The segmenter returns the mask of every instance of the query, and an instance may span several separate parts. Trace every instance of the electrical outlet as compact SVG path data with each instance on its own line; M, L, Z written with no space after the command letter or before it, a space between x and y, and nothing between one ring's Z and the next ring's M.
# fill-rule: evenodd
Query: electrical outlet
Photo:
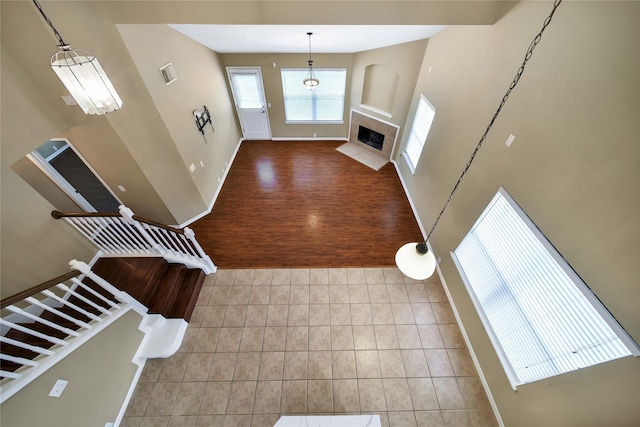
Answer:
M60 379L58 379L51 390L49 394L50 397L55 397L57 398L61 396L64 390L68 383L68 381Z
M118 185L118 189L122 192L126 192L126 190L124 186L120 185Z

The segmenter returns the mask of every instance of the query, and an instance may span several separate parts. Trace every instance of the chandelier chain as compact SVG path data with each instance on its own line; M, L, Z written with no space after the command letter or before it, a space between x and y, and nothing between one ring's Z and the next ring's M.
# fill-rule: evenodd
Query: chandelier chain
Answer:
M555 0L552 10L543 23L542 28L532 41L527 50L523 61L514 78L502 99L500 104L475 148L471 156L449 196L434 223L425 240L425 246L453 197L464 177L471 165L494 123L506 102L509 96L518 83L525 69L527 63L532 56L534 50L540 41L546 28L550 23L555 12L563 0Z
M37 0L33 0L33 2L49 26L50 26L59 42L59 46L67 46L67 45L63 40L61 36L54 26L51 21L46 15Z

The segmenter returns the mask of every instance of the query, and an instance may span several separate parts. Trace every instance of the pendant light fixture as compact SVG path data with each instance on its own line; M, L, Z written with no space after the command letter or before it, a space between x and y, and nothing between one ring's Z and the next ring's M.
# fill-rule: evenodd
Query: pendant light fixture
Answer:
M544 31L549 24L557 8L560 4L562 0L555 0L551 13L545 20L541 29L534 38L526 52L523 63L522 63L494 115L480 139L454 187L436 219L424 242L416 243L408 243L404 245L396 252L395 259L396 265L403 274L415 280L423 280L428 278L434 273L437 263L434 254L428 247L428 242L433 232L450 202L481 147L494 123L507 100L511 92L517 85L528 61L531 57L535 48L540 41Z
M307 34L309 38L309 51L308 70L307 77L303 80L303 84L310 89L313 89L319 85L319 79L316 78L313 72L313 61L311 58L311 38L312 32L308 32Z
M51 67L77 103L86 114L101 115L121 109L122 101L115 89L95 56L83 50L77 49L72 49L70 45L64 42L61 36L46 15L37 1L33 0L33 2L59 41L58 51L51 56Z

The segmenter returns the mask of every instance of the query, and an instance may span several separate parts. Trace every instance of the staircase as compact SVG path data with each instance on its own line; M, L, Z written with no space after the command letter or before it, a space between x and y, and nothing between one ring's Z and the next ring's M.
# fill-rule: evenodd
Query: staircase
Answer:
M125 292L147 307L149 314L159 314L168 319L183 319L188 322L191 317L205 277L204 271L197 269L190 269L181 264L170 264L162 258L140 257L127 257L125 258L100 258L92 268L92 271L119 289Z

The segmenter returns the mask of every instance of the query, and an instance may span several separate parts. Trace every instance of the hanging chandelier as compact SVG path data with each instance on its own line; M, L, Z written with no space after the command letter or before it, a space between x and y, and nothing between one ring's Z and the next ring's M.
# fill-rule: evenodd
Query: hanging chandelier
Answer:
M543 33L550 22L557 8L560 4L562 0L555 0L551 13L545 20L541 29L529 46L527 50L523 61L514 78L485 131L474 150L471 156L449 196L441 210L427 236L423 242L418 243L414 242L405 244L396 252L395 261L398 268L403 274L415 280L423 280L428 278L434 273L437 263L434 254L428 247L428 242L432 234L453 197L460 184L480 149L494 123L506 102L511 92L517 85L528 61L531 57L535 48L540 41Z
M319 84L319 79L314 76L313 69L313 61L311 58L311 35L314 33L308 32L307 34L309 38L309 51L308 70L307 77L303 80L303 84L307 87L311 89L316 88Z
M33 0L33 2L59 41L58 51L51 56L50 64L53 70L85 114L100 115L119 110L123 104L121 99L95 56L83 50L77 49L72 49L70 45L64 42L61 36L45 14L37 0Z

